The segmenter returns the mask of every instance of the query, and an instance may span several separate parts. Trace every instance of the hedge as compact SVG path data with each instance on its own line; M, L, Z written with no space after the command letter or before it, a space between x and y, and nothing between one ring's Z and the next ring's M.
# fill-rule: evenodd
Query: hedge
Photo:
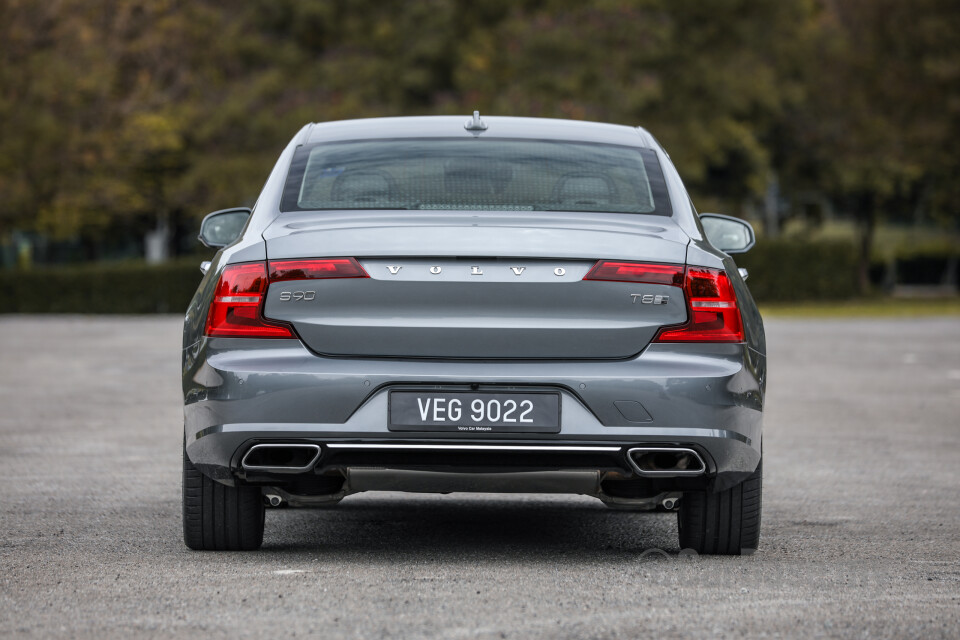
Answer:
M857 251L851 243L842 241L805 241L779 239L775 240L761 239L755 247L745 254L735 256L738 266L749 270L748 286L757 302L790 302L795 301L850 298L858 295L857 270Z
M936 285L957 284L957 268L960 261L960 248L951 250L947 249L929 250L923 253L909 253L894 256L891 260L875 261L871 268L871 281L876 285L884 286L895 285Z
M112 314L179 313L185 310L201 278L199 258L191 257L152 267L140 262L48 267L22 271L0 271L0 313L95 313ZM755 298L760 302L850 298L857 294L855 252L851 245L841 242L800 242L793 240L762 240L749 253L737 256L737 264L751 271L748 283Z
M106 263L36 268L29 270L0 270L0 313L69 313L114 314L181 313L185 311L202 277L199 267L200 258L180 259L156 266L142 262Z

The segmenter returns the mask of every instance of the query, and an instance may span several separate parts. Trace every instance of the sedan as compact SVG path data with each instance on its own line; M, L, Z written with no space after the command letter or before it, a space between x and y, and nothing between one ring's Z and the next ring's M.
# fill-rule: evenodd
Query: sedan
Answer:
M185 315L182 355L184 406L183 521L185 544L193 550L255 550L262 545L266 507L330 505L364 491L586 494L616 508L677 512L680 548L708 554L749 554L758 548L761 515L762 419L767 369L762 319L732 255L754 244L753 229L740 219L697 212L669 155L644 128L563 120L482 116L381 118L305 125L282 152L253 208L213 212L202 221L200 241L218 249Z

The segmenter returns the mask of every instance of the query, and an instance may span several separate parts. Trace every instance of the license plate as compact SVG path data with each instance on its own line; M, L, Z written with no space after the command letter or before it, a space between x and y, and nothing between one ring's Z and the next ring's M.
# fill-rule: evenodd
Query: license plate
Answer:
M555 392L449 392L391 391L389 398L389 414L388 429L396 431L432 431L455 432L466 434L520 432L558 433L560 429L560 394Z

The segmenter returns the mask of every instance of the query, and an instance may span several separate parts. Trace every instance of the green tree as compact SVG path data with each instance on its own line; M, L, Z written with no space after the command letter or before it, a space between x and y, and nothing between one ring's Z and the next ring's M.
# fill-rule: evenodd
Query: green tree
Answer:
M806 98L792 109L786 122L789 153L782 153L785 171L791 176L795 188L806 187L824 190L838 206L854 216L858 229L860 289L869 289L869 269L875 228L880 217L921 209L947 221L956 219L958 190L955 177L960 174L960 157L953 142L960 130L960 41L955 37L960 27L960 6L946 0L919 0L908 4L892 0L832 0L823 3L815 33L810 40L803 80Z
M220 0L111 0L107 2L0 0L0 234L19 227L86 239L90 257L97 257L98 237L119 225L157 238L213 209L252 203L282 145L306 122L373 116L471 112L589 119L646 126L663 142L700 202L734 213L761 201L778 179L787 193L815 189L859 217L865 262L878 215L902 209L921 210L948 221L956 218L960 156L955 147L960 116L959 8L949 0L804 0L704 2L697 0L412 0L398 4L367 0L256 0L238 5Z
M731 209L738 210L744 199L762 196L771 171L771 153L766 143L786 109L799 95L795 66L805 32L814 16L812 3L802 0L771 3L744 2L704 3L693 0L649 1L537 2L529 11L517 10L495 29L479 31L462 45L457 76L461 110L475 103L499 113L586 119L644 125L668 147L684 178L695 190L720 196Z

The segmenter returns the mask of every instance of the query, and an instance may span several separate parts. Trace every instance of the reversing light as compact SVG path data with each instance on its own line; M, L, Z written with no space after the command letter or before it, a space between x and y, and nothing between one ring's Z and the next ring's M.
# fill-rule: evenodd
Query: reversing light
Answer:
M727 275L723 270L694 267L687 267L684 287L691 317L686 324L679 327L662 329L654 341L659 342L744 342L744 331L735 293Z

